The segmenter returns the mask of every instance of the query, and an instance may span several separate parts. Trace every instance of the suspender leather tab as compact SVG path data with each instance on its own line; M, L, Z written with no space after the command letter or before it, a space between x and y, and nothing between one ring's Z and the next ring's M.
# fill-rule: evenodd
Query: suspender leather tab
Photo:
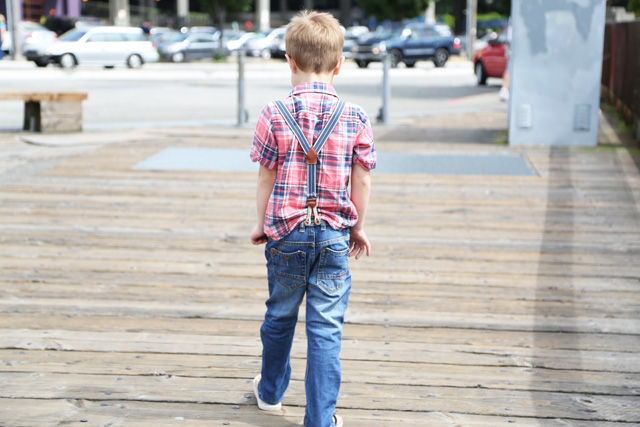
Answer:
M314 148L312 146L307 153L306 156L306 163L309 164L317 164L317 154Z

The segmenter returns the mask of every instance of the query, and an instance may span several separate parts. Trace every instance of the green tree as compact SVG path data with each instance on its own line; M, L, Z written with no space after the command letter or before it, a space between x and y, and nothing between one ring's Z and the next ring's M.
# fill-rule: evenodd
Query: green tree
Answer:
M367 14L374 17L380 21L388 20L399 21L416 17L425 13L428 5L428 0L396 0L392 1L386 0L358 0L358 2Z
M634 12L636 16L636 17L640 17L640 0L629 0L627 7L628 12Z
M238 13L247 11L255 0L199 0L202 10L214 15L215 15L218 27L220 31L220 51L224 52L223 38L224 26L225 26L228 13Z

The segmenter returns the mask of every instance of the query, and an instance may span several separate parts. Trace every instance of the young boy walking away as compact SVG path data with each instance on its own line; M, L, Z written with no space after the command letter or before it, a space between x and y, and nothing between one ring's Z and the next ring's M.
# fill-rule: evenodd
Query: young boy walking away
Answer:
M260 410L279 410L291 376L290 353L300 305L306 293L307 363L305 381L307 403L303 425L309 427L343 426L342 418L334 414L341 381L340 352L344 317L351 286L347 257L369 255L371 248L363 227L370 191L370 171L377 164L371 127L367 115L359 106L340 101L332 85L333 77L338 74L344 61L342 54L343 38L338 21L327 13L302 12L289 23L285 38L286 48L293 90L285 100L270 103L263 109L256 128L250 159L260 163L257 193L257 223L250 235L253 245L266 243L269 295L264 323L261 328L263 348L261 374L254 379L253 386ZM351 178L351 192L347 187Z

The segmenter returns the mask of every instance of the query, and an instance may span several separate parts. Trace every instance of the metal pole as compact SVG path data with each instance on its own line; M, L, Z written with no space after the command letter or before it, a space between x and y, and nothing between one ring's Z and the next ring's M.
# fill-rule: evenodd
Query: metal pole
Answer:
M21 20L21 6L19 0L10 0L7 2L7 6L10 6L9 21L9 28L11 32L12 38L12 52L11 56L13 60L18 60L22 59L21 45L21 41L19 28L19 24Z
M243 49L239 49L237 52L238 68L238 101L237 118L237 122L238 126L242 126L246 122L245 99L245 78L244 74L245 62L245 53Z
M383 94L382 119L382 123L385 125L389 124L391 94L390 77L389 79L390 68L390 55L386 53L383 57L383 77L382 90Z
M467 19L467 54L469 59L472 59L474 54L474 45L477 35L477 0L468 0Z

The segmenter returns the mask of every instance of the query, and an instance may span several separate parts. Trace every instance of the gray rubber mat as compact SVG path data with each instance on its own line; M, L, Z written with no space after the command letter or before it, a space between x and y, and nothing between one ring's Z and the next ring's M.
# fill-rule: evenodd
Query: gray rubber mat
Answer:
M536 175L524 158L518 154L430 154L408 153L378 153L378 166L374 172L378 173L399 174L435 174L458 175L488 175L528 176ZM133 169L142 170L232 171L256 171L259 167L249 160L249 150L209 148L185 148L169 147L140 163Z

